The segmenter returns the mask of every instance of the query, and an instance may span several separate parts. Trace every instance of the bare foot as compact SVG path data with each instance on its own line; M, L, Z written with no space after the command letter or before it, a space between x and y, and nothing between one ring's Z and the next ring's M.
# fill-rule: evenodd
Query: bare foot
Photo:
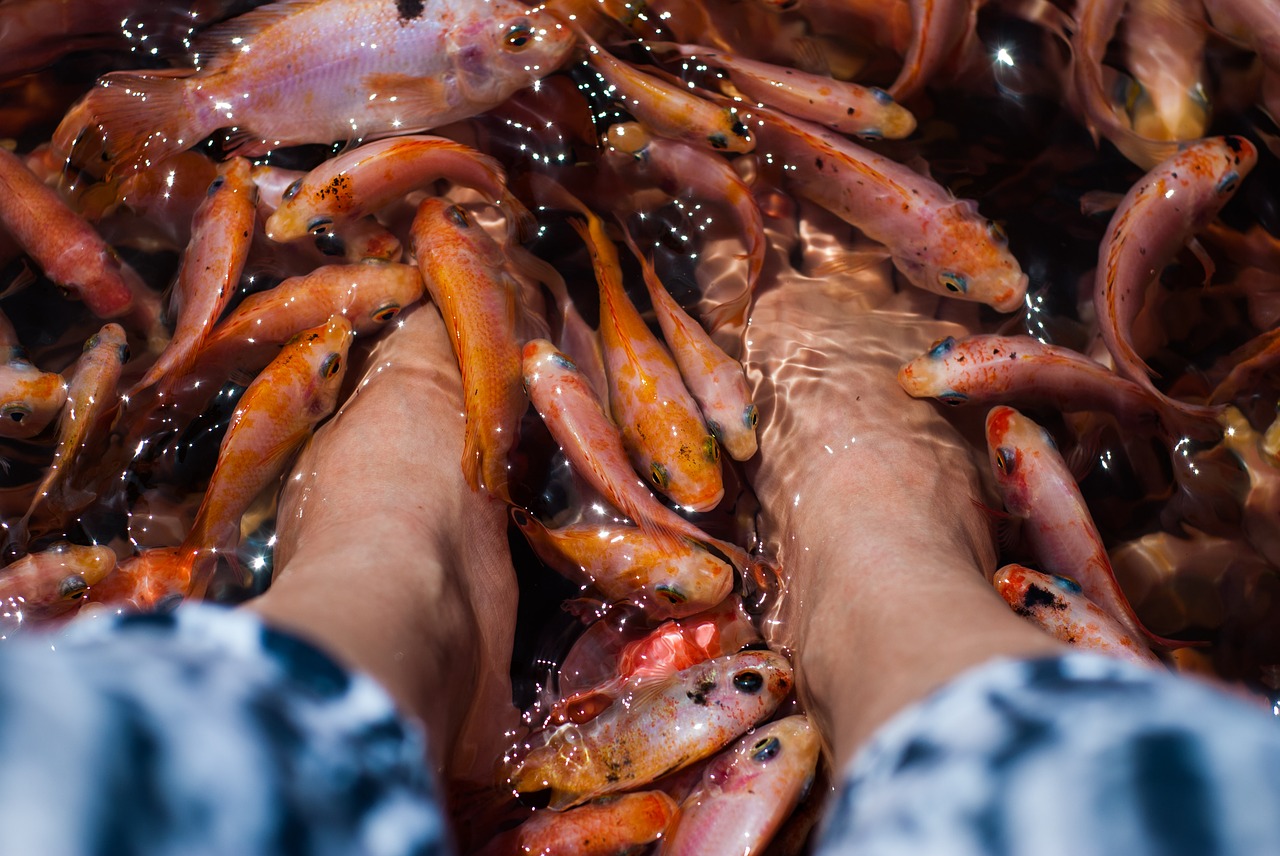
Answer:
M502 731L519 721L511 700L509 669L518 593L506 539L506 506L468 488L460 470L464 423L458 368L437 310L429 304L408 311L347 380L358 380L354 393L304 450L281 497L275 579L270 589L249 606L273 623L317 641L333 654L379 679L405 712L426 722L434 763L448 778L492 782L496 763L507 743Z
M810 280L787 269L769 290L759 295L747 330L745 359L761 415L760 450L751 479L761 502L761 535L782 561L787 590L768 629L774 642L792 652L804 701L820 725L838 765L842 766L872 731L903 706L919 698L964 669L1000 654L1019 655L1055 650L1057 643L1009 610L986 579L996 568L989 519L979 505L993 503L980 475L986 463L934 403L909 398L897 385L897 368L943 336L965 334L961 325L933 319L939 298L913 292L894 294L888 282L887 265ZM824 236L804 233L809 263L820 260Z

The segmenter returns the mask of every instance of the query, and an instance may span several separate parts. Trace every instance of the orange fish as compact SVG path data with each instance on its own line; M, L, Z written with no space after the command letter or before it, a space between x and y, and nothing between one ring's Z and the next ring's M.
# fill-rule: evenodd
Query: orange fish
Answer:
M118 324L108 323L86 342L71 380L67 385L66 402L59 424L59 436L53 459L43 480L37 488L30 506L15 528L14 538L19 541L25 537L28 525L34 514L50 499L58 500L71 470L92 439L95 429L103 429L119 402L117 387L123 366L129 358L125 332Z
M507 456L518 440L519 421L529 405L521 387L521 359L517 336L519 284L507 270L501 247L463 208L438 197L429 197L420 204L412 226L412 241L422 278L447 327L462 376L466 422L462 467L467 481L474 491L482 487L503 501L510 501Z
M710 431L735 460L744 461L754 456L758 448L756 434L758 411L752 401L742 365L727 355L695 320L690 317L671 296L658 277L650 259L643 255L624 227L624 237L641 265L643 278L661 329L687 388L696 400Z
M576 856L613 856L634 851L658 839L671 822L677 810L675 802L662 791L642 791L599 800L567 811L538 810L518 827L499 836L479 852L478 856L509 856L513 854L572 854Z
M234 158L218 166L218 175L209 186L206 199L197 210L193 221L191 242L184 253L176 284L177 320L172 339L141 380L126 393L126 398L133 398L142 390L161 382L161 394L167 394L192 365L200 348L238 288L256 222L256 187L252 181L249 162L243 158Z
M646 325L625 292L616 250L600 220L583 207L587 222L573 221L573 225L589 248L600 293L600 331L609 387L609 404L634 466L659 490L685 508L704 512L716 507L724 495L718 444L708 430L671 356Z
M38 553L32 553L0 570L0 639L4 639L20 626L28 622L48 619L68 612L84 601L87 593L103 581L116 565L116 556L110 548L103 546L83 546L62 542Z
M43 372L21 356L21 349L8 348L10 355L7 362L0 366L0 437L16 439L28 439L41 433L61 412L67 397L67 385L60 374Z
M580 524L550 530L522 509L512 509L512 516L537 554L545 563L570 579L592 586L610 603L626 601L637 605L652 619L689 616L715 606L729 596L734 580L732 567L701 548L687 543L660 544L636 527L605 524Z
M911 0L912 35L901 71L888 91L898 101L906 101L922 90L934 78L949 59L975 36L977 11L981 0Z

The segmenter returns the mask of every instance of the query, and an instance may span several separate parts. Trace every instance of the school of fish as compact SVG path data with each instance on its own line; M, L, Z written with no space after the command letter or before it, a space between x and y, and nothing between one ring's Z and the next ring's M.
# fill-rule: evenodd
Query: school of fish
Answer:
M56 629L103 611L150 610L200 598L236 603L270 584L274 501L298 451L350 393L349 363L411 306L441 313L462 380L462 400L421 402L465 418L461 471L469 488L500 504L541 570L575 592L546 626L574 639L541 674L518 737L493 767L507 822L459 839L473 853L802 853L822 798L823 738L802 710L788 653L768 649L759 618L787 587L786 569L761 552L745 512L761 420L740 355L754 295L790 269L770 243L776 221L815 210L837 250L816 275L876 267L970 326L900 366L902 395L985 409L986 501L1003 560L987 576L1012 609L1061 641L1159 668L1196 670L1255 694L1280 693L1280 653L1226 616L1232 598L1280 580L1280 243L1280 6L1261 0L652 0L637 5L616 0L205 0L186 9L122 0L83 0L79 14L41 16L33 0L0 3L0 487L0 641ZM1038 154L993 187L1000 103L1052 106L1066 155ZM1079 292L1062 295L1029 224L987 207L998 191L1049 211L1066 204ZM1043 174L1064 181L1037 198Z

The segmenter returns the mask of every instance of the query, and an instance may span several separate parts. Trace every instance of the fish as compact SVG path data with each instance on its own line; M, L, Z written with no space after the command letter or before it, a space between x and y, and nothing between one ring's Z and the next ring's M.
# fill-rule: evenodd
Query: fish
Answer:
M609 603L624 602L634 603L652 620L690 616L715 606L725 599L733 588L734 577L732 566L698 546L686 542L670 545L657 543L637 527L586 523L550 529L523 509L512 508L512 518L542 561L571 580L594 587Z
M67 386L62 374L42 371L27 360L20 349L9 348L9 358L0 368L0 437L12 439L29 439L42 433L61 412L67 397Z
M751 397L742 364L727 355L670 295L658 277L651 260L642 253L624 226L624 237L641 266L643 279L665 340L684 380L686 387L694 398L712 435L736 461L745 461L754 456L758 449L757 437L758 411Z
M248 254L256 224L256 186L251 179L251 167L248 159L237 157L219 164L217 177L209 184L205 200L195 212L190 243L184 252L175 287L176 321L172 339L143 377L126 392L126 398L133 399L142 391L157 385L162 396L172 392L174 383L190 369L200 349L235 294Z
M1001 405L990 409L985 423L989 459L996 484L1008 513L1024 521L1024 532L1043 572L1072 579L1079 584L1084 595L1135 637L1145 638L1158 647L1170 649L1200 644L1160 637L1147 630L1133 610L1116 579L1108 554L1078 487L1049 432L1013 408Z
M109 547L98 545L87 546L60 542L40 552L29 554L0 570L0 639L4 639L26 623L47 620L74 610L86 600L86 595L116 567L116 555Z
M674 196L701 200L712 199L721 201L737 219L746 252L747 269L744 288L708 313L707 320L712 331L728 324L745 324L753 290L759 281L768 245L765 237L763 215L748 185L724 158L689 144L650 135L637 123L620 123L609 128L608 140L623 157L604 158L605 165L615 169L630 167L653 180L664 191Z
M910 0L912 32L902 68L888 92L897 101L906 101L913 97L932 81L956 52L975 37L977 12L981 3L977 0Z
M710 755L771 715L793 686L792 669L786 659L775 652L750 650L700 663L658 682L637 679L613 706L585 724L568 723L540 734L533 745L515 761L508 760L508 781L516 794L550 790L549 807L559 811L595 798L638 788Z
M1066 644L1107 654L1144 665L1158 666L1161 662L1142 641L1085 596L1077 582L1069 578L1042 573L1018 564L1008 564L999 569L992 580L996 590L1015 611Z
M677 821L658 847L657 856L749 856L763 852L781 826L808 791L815 776L821 748L820 737L805 715L794 715L768 723L745 736L706 766L700 784L682 801Z
M501 246L461 207L439 197L428 197L420 203L412 225L412 244L424 284L444 319L462 376L463 406L466 417L462 467L468 485L474 490L484 489L502 501L510 501L508 454L518 441L519 423L529 404L522 389L522 361L516 333L521 310L518 299L519 284L507 269Z
M548 704L547 722L559 725L568 722L584 723L612 705L622 694L629 682L639 679L663 679L699 663L763 644L760 632L746 615L739 598L729 597L714 608L688 617L667 620L637 638L626 639L634 634L625 619L615 622L606 618L596 622L576 641L557 672L558 698Z
M118 572L110 576L95 593L95 602L138 609L150 609L168 597L202 597L220 555L234 563L234 551L239 542L241 517L261 491L277 479L316 426L333 412L347 367L347 355L353 334L350 321L336 314L324 323L297 334L248 386L240 398L219 448L217 462L191 527L180 546L149 549L123 561Z
M980 334L959 339L948 336L934 343L927 352L903 365L898 374L899 385L914 398L935 398L948 405L1007 403L1048 404L1064 411L1101 410L1113 414L1127 428L1143 431L1159 431L1174 443L1183 437L1215 441L1220 435L1219 408L1188 405L1170 406L1169 400L1119 376L1105 366L1069 348L1044 343L1033 337Z
M310 234L323 233L335 225L370 214L413 191L442 179L479 191L494 205L508 197L505 172L495 159L472 148L445 138L425 135L411 135L389 138L367 143L324 162L286 187L277 206L263 226L267 237L280 243L295 240Z
M507 856L511 854L572 854L576 856L613 856L634 851L660 838L677 812L677 804L663 791L641 791L601 799L566 811L538 810L516 828L500 835L478 852L478 856Z
M1257 53L1264 64L1274 73L1280 74L1280 9L1271 3L1258 3L1247 0L1204 0L1204 8L1215 29L1232 39L1248 46Z
M66 294L81 300L94 315L102 319L122 318L147 305L158 319L158 300L132 268L125 264L89 223L69 207L55 191L38 180L16 155L0 147L0 224L52 282Z
M482 4L452 0L277 0L204 31L191 44L197 69L108 72L54 133L55 146L78 162L96 157L108 164L107 177L122 174L191 147L221 128L235 128L227 146L229 154L255 156L277 148L411 133L459 121L498 105L515 92L557 69L574 44L572 33L542 9L529 8L514 0L491 0Z
M523 374L525 389L549 431L564 452L574 472L651 537L671 549L677 549L683 538L717 551L766 590L771 589L778 570L734 544L710 536L657 500L645 481L641 480L632 467L619 429L608 416L578 367L546 339L530 340L523 348Z
M59 419L58 440L52 461L26 512L11 532L11 541L20 543L25 540L31 518L49 501L62 502L68 478L73 468L93 442L108 426L118 407L117 388L124 364L128 361L129 353L125 331L117 323L109 322L87 340L70 381L66 386L66 402Z
M207 200L209 187L218 175L218 164L199 151L186 151L174 155L147 168L134 171L116 182L115 203L126 208L162 234L175 252L182 252L190 244L196 211Z
M705 424L697 405L689 393L671 355L648 328L625 292L617 251L599 219L583 206L580 210L587 219L570 222L588 247L600 293L600 335L609 388L609 406L633 465L657 489L684 508L707 512L719 504L724 494L718 443Z
M580 34L587 47L587 61L610 87L609 95L618 102L647 129L658 135L721 152L746 153L755 150L755 140L734 107L712 102L653 75L617 60L586 34Z
M763 118L757 129L762 149L781 162L786 184L862 231L869 238L886 246L896 267L913 286L945 296L983 303L1001 312L1011 312L1023 304L1029 280L1010 251L1003 227L979 214L975 201L958 199L933 180L816 125L760 108L755 110Z
M837 132L869 139L903 139L916 129L916 120L912 113L894 100L893 96L878 87L868 87L787 67L761 62L699 45L670 44L650 46L661 52L672 49L687 60L707 63L725 69L733 86L745 97L797 118L821 124Z
M1231 367L1227 374L1218 382L1210 396L1210 401L1216 404L1228 403L1240 396L1250 395L1257 392L1264 376L1280 362L1280 328L1273 328L1257 336L1233 352L1226 358Z
M1175 0L1131 0L1128 5L1125 32L1125 63L1134 80L1127 106L1135 132L1149 139L1187 141L1202 138L1208 122L1210 107L1204 85L1205 77L1204 56L1207 32L1200 9Z
M1101 335L1115 362L1117 373L1167 399L1150 379L1150 369L1131 343L1131 331L1150 286L1189 239L1206 226L1229 200L1257 161L1257 150L1245 137L1228 136L1205 139L1192 143L1151 170L1128 191L1111 219L1100 246L1095 281L1094 302ZM1169 398L1171 407L1183 406Z

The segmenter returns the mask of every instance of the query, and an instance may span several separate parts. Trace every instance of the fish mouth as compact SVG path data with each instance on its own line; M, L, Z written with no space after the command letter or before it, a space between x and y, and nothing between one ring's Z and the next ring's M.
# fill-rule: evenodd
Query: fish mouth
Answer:
M991 302L991 306L999 312L1012 312L1023 304L1029 283L1029 276L1023 272L1018 278L1013 286L1003 292Z
M702 494L696 497L686 498L679 500L681 506L688 510L696 512L708 512L714 510L720 503L724 495L723 486L714 491Z

